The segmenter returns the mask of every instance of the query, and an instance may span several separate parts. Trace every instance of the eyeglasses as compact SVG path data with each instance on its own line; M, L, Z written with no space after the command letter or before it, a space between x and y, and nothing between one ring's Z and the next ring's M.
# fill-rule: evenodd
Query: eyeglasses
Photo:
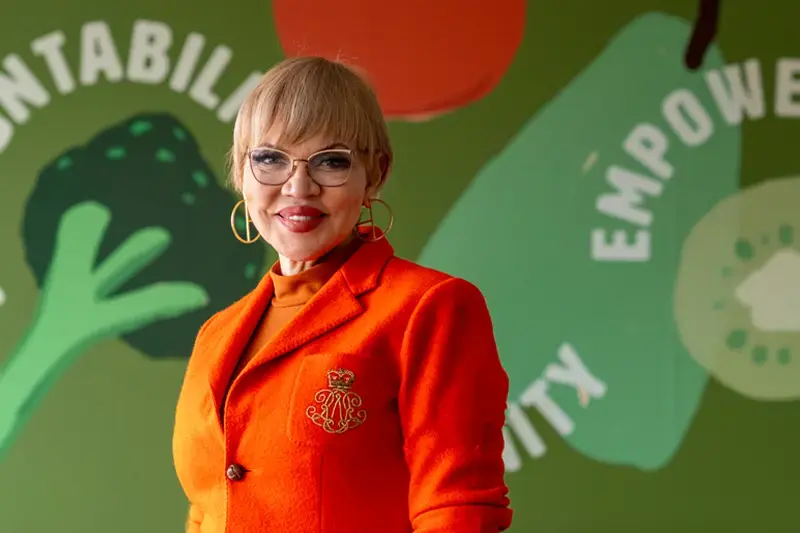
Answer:
M248 157L251 170L256 180L265 185L282 185L288 181L296 170L298 163L305 161L309 175L314 182L323 187L335 187L340 186L347 182L353 163L353 154L351 149L328 149L315 153L304 159L295 158L281 150L261 147L248 150Z

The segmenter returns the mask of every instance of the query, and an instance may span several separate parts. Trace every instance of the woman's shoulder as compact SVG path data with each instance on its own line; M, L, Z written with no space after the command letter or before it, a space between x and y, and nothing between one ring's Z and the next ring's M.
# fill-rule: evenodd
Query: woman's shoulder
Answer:
M256 289L252 289L229 305L215 311L207 318L198 331L197 337L198 339L205 333L218 329L227 323L231 319L237 317L247 304L249 300L256 291Z
M384 270L381 285L396 291L403 292L413 298L417 298L439 288L442 292L471 293L480 293L479 289L472 283L467 280L433 268L424 266L409 260L394 256L387 264Z
M396 256L393 256L387 263L382 276L388 281L397 282L403 282L416 285L425 286L431 286L455 277L445 272L421 265L413 261Z

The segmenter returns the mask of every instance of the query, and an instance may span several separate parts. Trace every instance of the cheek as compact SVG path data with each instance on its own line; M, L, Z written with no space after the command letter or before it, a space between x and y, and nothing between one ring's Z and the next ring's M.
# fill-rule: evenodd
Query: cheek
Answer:
M254 180L251 175L245 173L243 177L242 186L242 196L248 203L254 205L258 203L261 196L262 197L260 184Z
M267 188L256 182L250 180L245 176L242 190L243 198L246 200L248 211L253 222L262 234L267 233L269 229L270 220L268 215L270 208L274 203L279 195L279 192L273 188Z
M243 197L251 208L252 211L260 210L265 208L270 200L270 198L275 196L274 188L269 188L262 185L253 178L245 173L242 186L242 193Z
M361 213L362 197L360 194L347 193L330 199L326 206L333 215L338 224L344 226L353 226L358 220Z
M323 199L327 209L333 214L337 220L337 224L349 230L356 224L361 216L365 193L367 185L365 176L362 171L351 178L345 186L327 191L328 197Z

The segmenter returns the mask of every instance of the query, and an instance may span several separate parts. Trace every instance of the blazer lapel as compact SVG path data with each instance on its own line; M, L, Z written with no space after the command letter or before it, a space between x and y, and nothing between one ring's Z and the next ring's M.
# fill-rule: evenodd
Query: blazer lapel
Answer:
M243 371L243 374L257 366L282 356L320 337L364 312L364 307L357 297L377 286L382 270L394 253L393 249L385 238L379 241L364 243L301 310L268 344Z
M264 352L257 356L259 364L279 357L319 337L363 312L363 307L347 284L339 270L281 331L266 345Z
M229 323L221 325L221 329L217 333L219 341L209 354L209 367L208 378L217 414L219 414L230 383L231 377L240 358L247 346L265 311L274 293L272 278L267 274L262 279L254 290L238 303L239 309L230 314Z

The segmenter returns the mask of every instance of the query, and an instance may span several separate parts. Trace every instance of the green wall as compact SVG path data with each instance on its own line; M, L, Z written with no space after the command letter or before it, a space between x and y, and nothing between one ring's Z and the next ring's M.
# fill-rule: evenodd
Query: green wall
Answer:
M720 11L718 34L696 72L682 64L698 7L694 1L520 1L376 4L362 0L193 3L190 9L175 2L81 2L67 6L21 3L6 8L0 48L0 359L0 532L180 532L187 508L170 461L173 410L194 333L203 319L248 290L274 259L268 249L240 245L230 233L229 215L236 198L222 185L238 87L289 53L340 53L368 71L387 113L398 160L384 195L397 216L390 238L399 255L465 277L483 289L493 315L501 356L512 378L506 457L515 517L513 532L710 531L786 533L796 530L794 484L800 475L800 462L792 454L800 445L800 303L796 282L800 193L797 156L800 74L794 7L727 2ZM133 29L139 20L154 21L172 39L162 79L138 79L128 65ZM185 86L169 84L190 33L201 35L205 44ZM83 61L82 34L102 40L106 26L114 46L104 74L92 78L99 60ZM41 50L60 42L74 85L42 56ZM730 83L739 72L753 93L742 115ZM226 65L204 85L201 67L217 60ZM146 64L145 72L158 78L158 64Z

